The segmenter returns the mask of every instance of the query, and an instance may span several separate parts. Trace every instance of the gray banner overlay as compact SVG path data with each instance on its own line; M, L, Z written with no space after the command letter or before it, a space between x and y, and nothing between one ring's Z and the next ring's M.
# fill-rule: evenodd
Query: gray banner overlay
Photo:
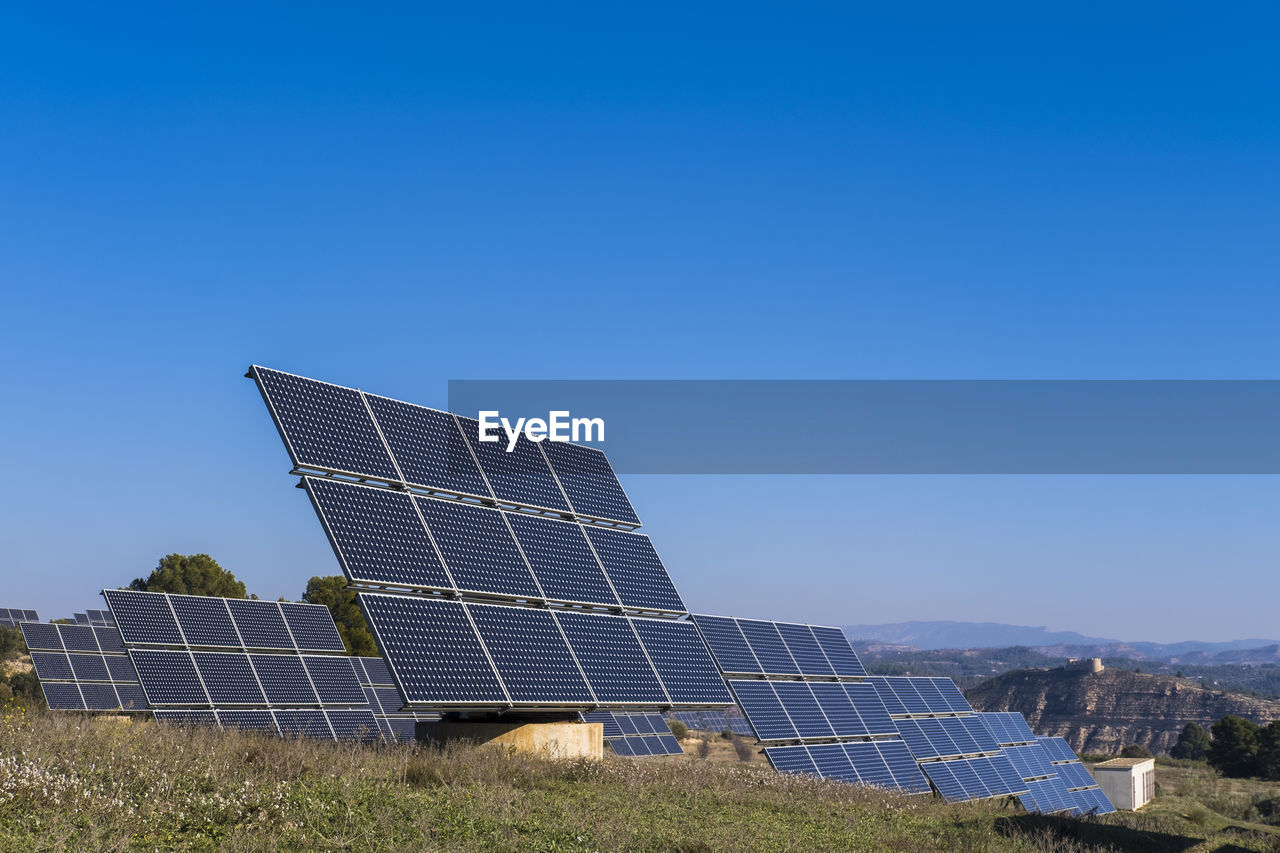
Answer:
M449 382L449 409L472 417L482 410L496 410L513 423L518 418L546 418L550 410L568 410L572 417L604 418L605 441L591 444L606 451L616 471L629 474L1280 474L1280 381L930 380L454 380Z

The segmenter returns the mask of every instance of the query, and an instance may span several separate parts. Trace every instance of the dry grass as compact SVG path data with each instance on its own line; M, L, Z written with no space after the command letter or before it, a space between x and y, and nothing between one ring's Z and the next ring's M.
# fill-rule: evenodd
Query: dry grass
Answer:
M929 797L911 797L776 773L758 761L738 762L727 740L728 761L685 758L559 762L461 745L442 751L415 747L381 748L283 740L242 733L176 729L145 722L116 722L53 714L26 716L10 710L0 727L0 850L141 850L170 849L291 850L582 851L841 850L1092 851L1127 848L1131 830L1096 822L1031 820L1007 802L949 807ZM1241 849L1268 849L1233 835Z

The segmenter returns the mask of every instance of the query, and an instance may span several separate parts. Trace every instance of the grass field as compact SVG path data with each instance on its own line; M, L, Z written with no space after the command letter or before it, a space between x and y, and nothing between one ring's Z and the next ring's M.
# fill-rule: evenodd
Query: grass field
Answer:
M740 762L726 740L716 744L707 761L693 756L595 762L557 762L466 746L446 750L346 746L52 714L27 715L11 705L0 726L0 850L154 850L158 849L535 851L886 850L914 851L1280 850L1276 829L1210 810L1212 802L1229 811L1254 802L1261 791L1234 792L1235 783L1215 785L1205 771L1180 767L1160 771L1168 792L1146 813L1085 820L1028 817L1010 802L948 806L930 797L909 797L775 773L760 761Z

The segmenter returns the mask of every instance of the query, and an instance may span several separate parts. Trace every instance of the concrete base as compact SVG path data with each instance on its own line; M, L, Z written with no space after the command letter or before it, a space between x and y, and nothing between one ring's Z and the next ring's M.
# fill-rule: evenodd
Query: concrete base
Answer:
M603 724L567 721L561 722L505 722L419 721L416 727L416 737L419 742L442 743L453 741L472 741L481 745L507 749L519 752L536 753L553 758L585 758L596 760L603 760Z

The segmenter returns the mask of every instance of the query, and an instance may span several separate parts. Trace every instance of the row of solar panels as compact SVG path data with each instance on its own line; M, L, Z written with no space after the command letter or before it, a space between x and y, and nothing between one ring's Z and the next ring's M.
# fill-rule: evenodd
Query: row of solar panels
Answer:
M11 608L0 608L0 626L9 627L14 627L20 623L29 621L33 622L38 620L38 616L36 610L31 610Z
M722 673L728 675L827 676L865 677L867 673L841 630L833 627L702 615L693 615L693 619Z
M248 710L212 709L156 710L153 715L157 721L176 724L256 731L276 735L356 742L375 742L386 737L386 729L369 709L349 709Z
M740 735L754 735L747 719L736 708L729 711L704 710L700 711L672 711L668 715L685 725L690 730L722 733L726 731Z
M692 622L632 617L573 610L551 610L362 592L356 596L408 704L433 708L467 705L513 706L682 705L730 705L732 701Z
M727 682L738 704L750 722L758 739L763 742L897 735L897 729L872 686L862 682L739 680L731 679Z
M382 586L664 612L685 612L686 607L648 537L642 534L359 485L305 476L302 481L327 534L344 573L353 584Z
M251 365L248 375L256 381L296 467L377 480L424 490L566 514L609 523L639 527L639 519L604 454L595 448L564 442L533 442L522 435L509 453L505 436L498 442L480 441L478 420Z
M629 714L617 712L598 711L585 713L580 716L586 722L598 722L603 724L603 736L605 742L615 754L632 757L660 755L684 755L683 750L661 714Z

